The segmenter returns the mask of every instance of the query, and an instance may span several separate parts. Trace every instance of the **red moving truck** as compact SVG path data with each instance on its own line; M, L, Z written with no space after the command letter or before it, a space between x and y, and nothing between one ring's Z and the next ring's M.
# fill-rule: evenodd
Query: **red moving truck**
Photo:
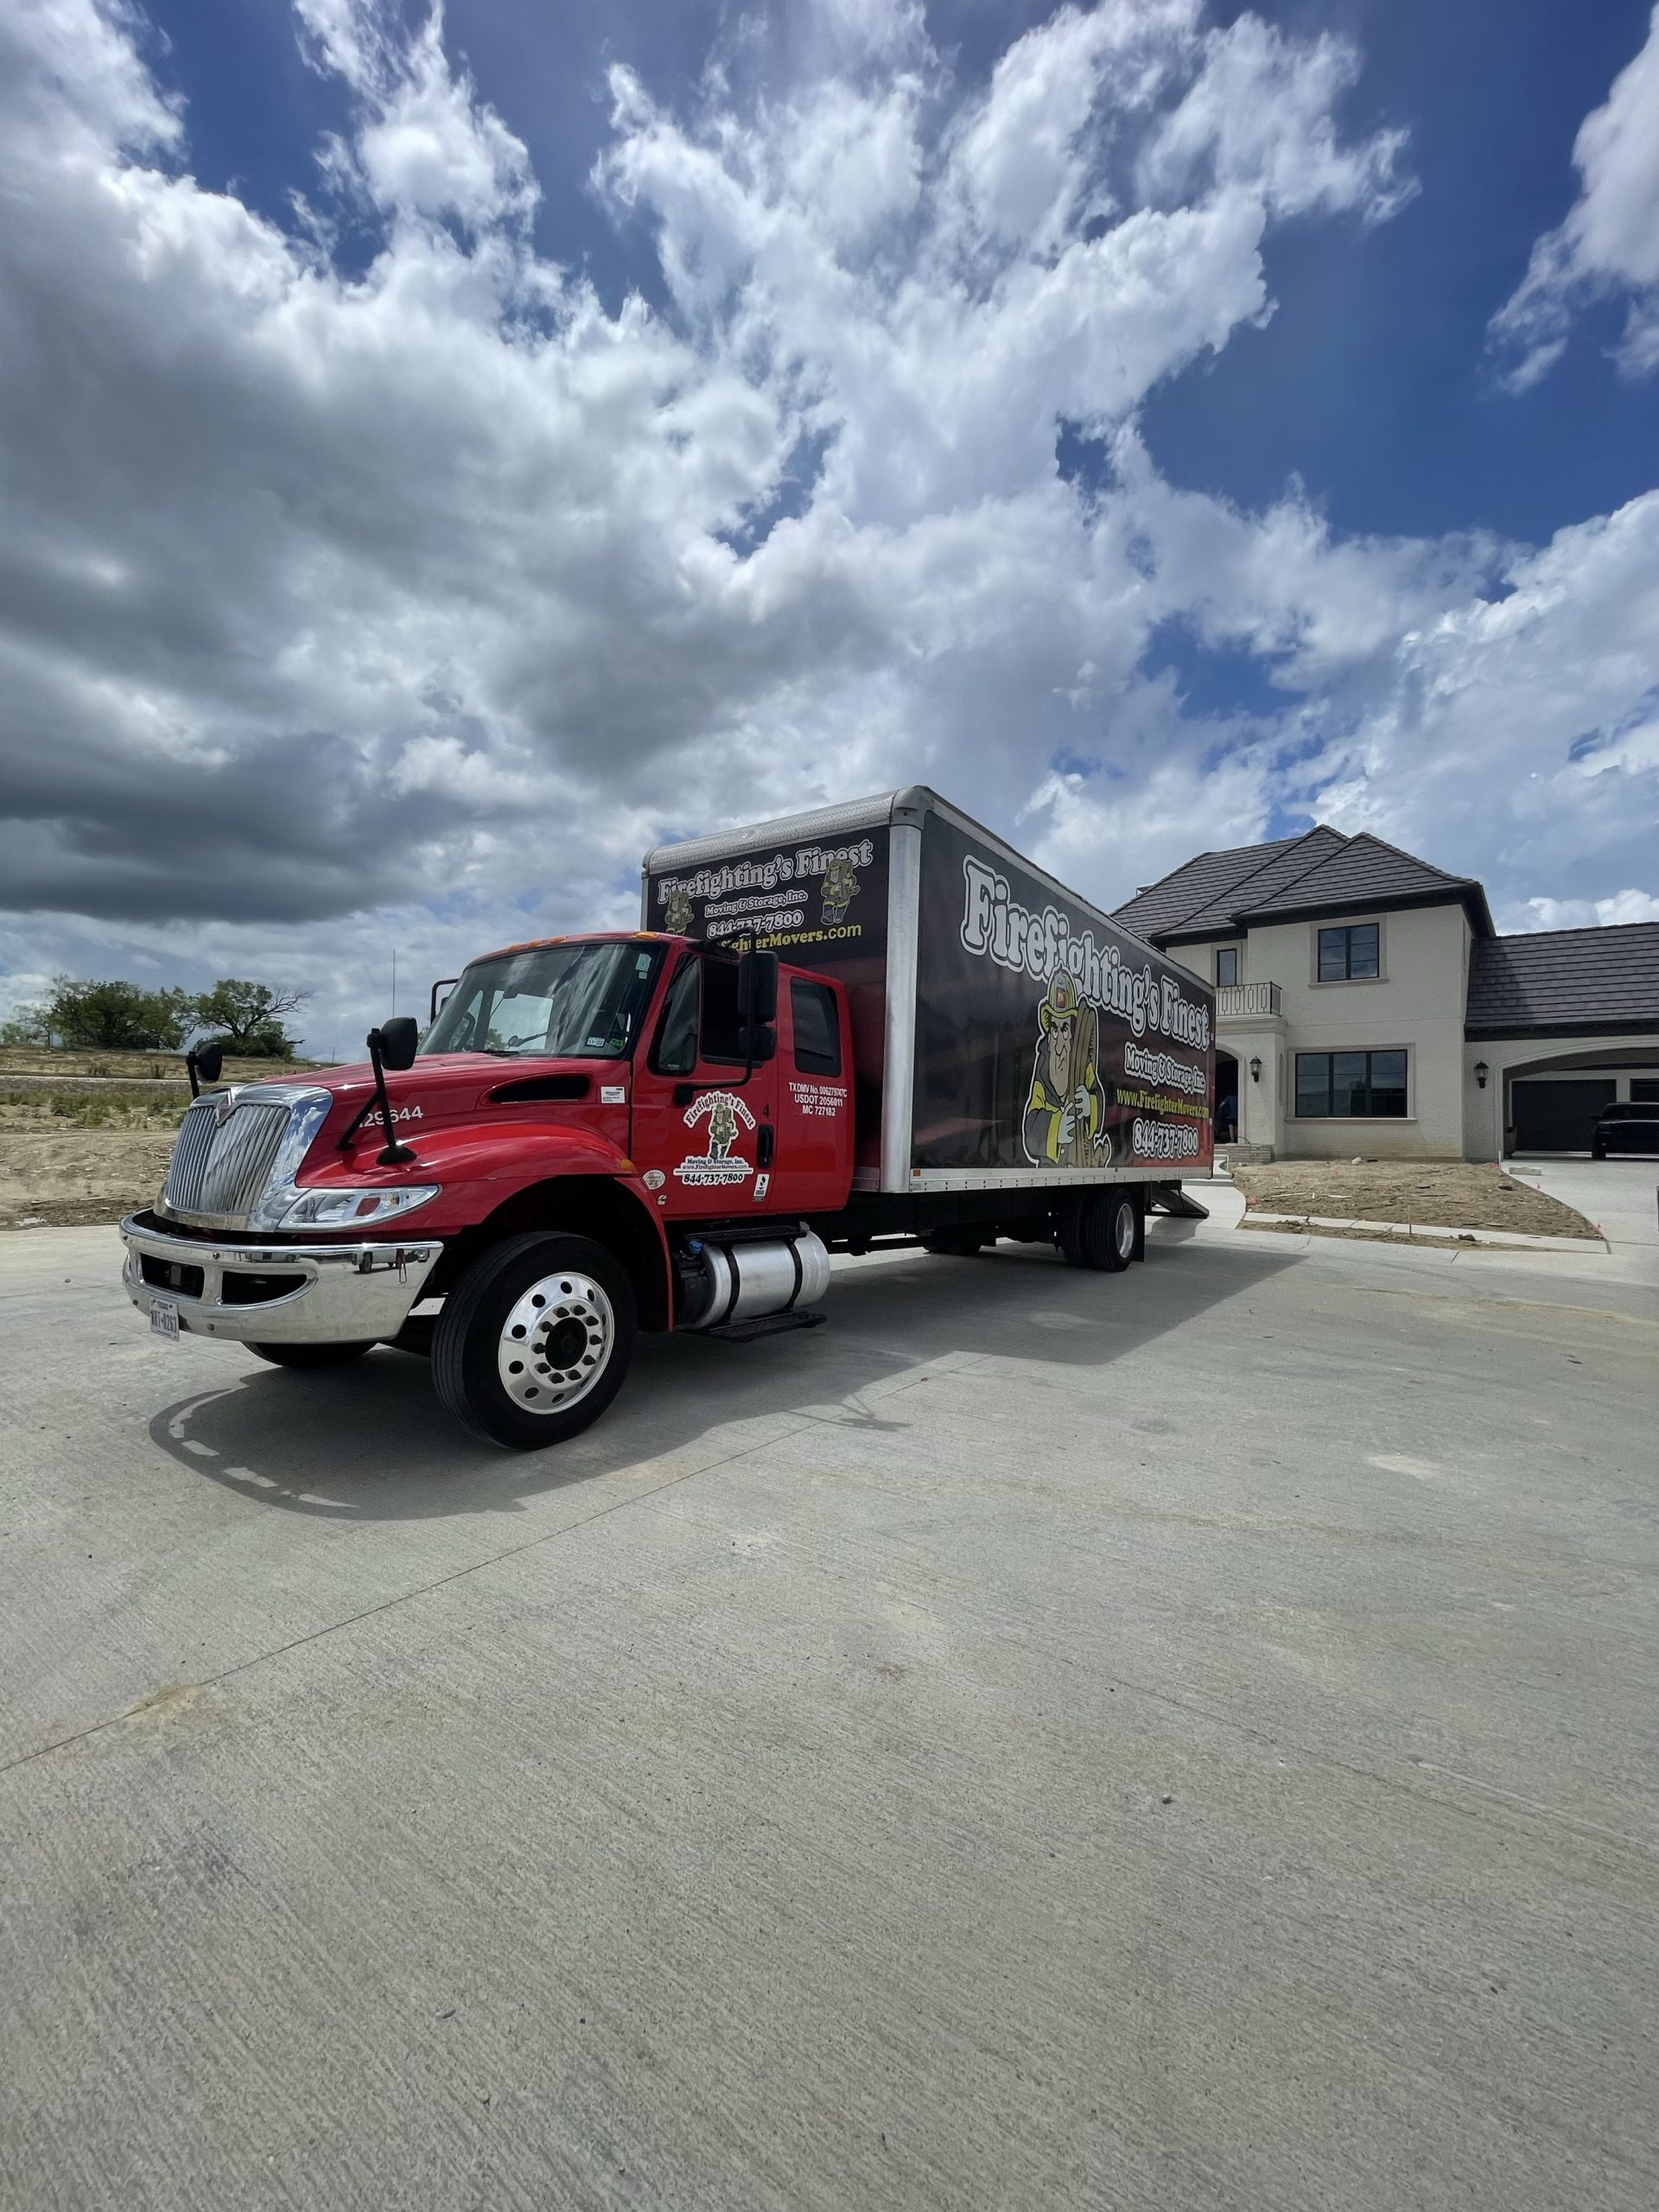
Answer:
M965 1257L1003 1238L1054 1244L1070 1266L1118 1272L1142 1255L1147 1206L1198 1211L1179 1183L1211 1166L1214 994L930 791L918 787L656 849L644 861L642 928L542 939L486 954L466 968L421 1038L407 1018L372 1032L367 1064L204 1091L188 1110L157 1205L123 1223L128 1293L159 1332L226 1338L288 1368L339 1366L384 1343L429 1353L438 1395L474 1435L508 1448L538 1449L583 1430L617 1394L639 1328L744 1338L819 1322L831 1254L907 1244Z

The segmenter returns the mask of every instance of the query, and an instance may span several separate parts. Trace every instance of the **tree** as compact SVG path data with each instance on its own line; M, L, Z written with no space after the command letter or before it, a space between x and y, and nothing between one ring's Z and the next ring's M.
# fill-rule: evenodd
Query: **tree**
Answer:
M12 1016L0 1026L0 1047L50 1048L54 1035L48 1008L37 1003L22 1003L14 1007Z
M245 1056L291 1058L296 1042L283 1027L283 1018L307 1002L311 994L294 988L244 979L226 978L190 1002L190 1016L195 1027L220 1039L227 1051Z
M179 988L149 992L130 982L80 980L58 976L44 1019L67 1047L79 1049L127 1049L175 1050L181 1048L192 1020L193 1001Z

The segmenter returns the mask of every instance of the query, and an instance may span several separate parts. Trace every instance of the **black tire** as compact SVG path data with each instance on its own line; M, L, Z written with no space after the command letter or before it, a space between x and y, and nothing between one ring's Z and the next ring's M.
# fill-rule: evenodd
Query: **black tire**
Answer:
M1101 1272L1122 1272L1132 1262L1138 1237L1138 1218L1134 1194L1127 1190L1109 1188L1084 1192L1061 1207L1058 1218L1058 1243L1066 1265Z
M965 1230L949 1229L924 1233L920 1240L923 1247L930 1255L963 1258L976 1256L989 1240L982 1233Z
M339 1343L248 1343L245 1349L270 1363L295 1370L313 1370L346 1365L357 1360L376 1347L373 1340L359 1342Z
M621 1387L632 1359L637 1330L636 1303L631 1279L619 1260L596 1242L570 1235L536 1233L508 1238L480 1255L447 1298L432 1338L432 1373L440 1402L473 1436L505 1449L526 1451L550 1447L582 1432L602 1414ZM546 1393L552 1409L541 1412L531 1402ZM518 1361L516 1338L526 1356ZM552 1363L568 1357L568 1369ZM509 1368L520 1377L510 1384Z

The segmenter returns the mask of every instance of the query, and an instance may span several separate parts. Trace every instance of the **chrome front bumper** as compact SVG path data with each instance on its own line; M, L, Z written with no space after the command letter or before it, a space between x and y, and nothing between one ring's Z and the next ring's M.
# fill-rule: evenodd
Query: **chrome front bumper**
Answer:
M308 1343L379 1342L395 1336L417 1300L442 1249L441 1240L295 1245L221 1237L210 1241L171 1235L132 1216L120 1224L126 1254L123 1279L131 1302L145 1313L159 1299L177 1306L181 1330L237 1342Z

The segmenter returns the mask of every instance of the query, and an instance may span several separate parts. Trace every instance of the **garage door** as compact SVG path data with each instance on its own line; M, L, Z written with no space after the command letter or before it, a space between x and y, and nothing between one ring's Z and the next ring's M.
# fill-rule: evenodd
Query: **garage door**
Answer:
M1516 1149L1519 1151L1589 1151L1592 1128L1602 1109L1616 1097L1617 1082L1609 1078L1517 1079L1511 1087Z

